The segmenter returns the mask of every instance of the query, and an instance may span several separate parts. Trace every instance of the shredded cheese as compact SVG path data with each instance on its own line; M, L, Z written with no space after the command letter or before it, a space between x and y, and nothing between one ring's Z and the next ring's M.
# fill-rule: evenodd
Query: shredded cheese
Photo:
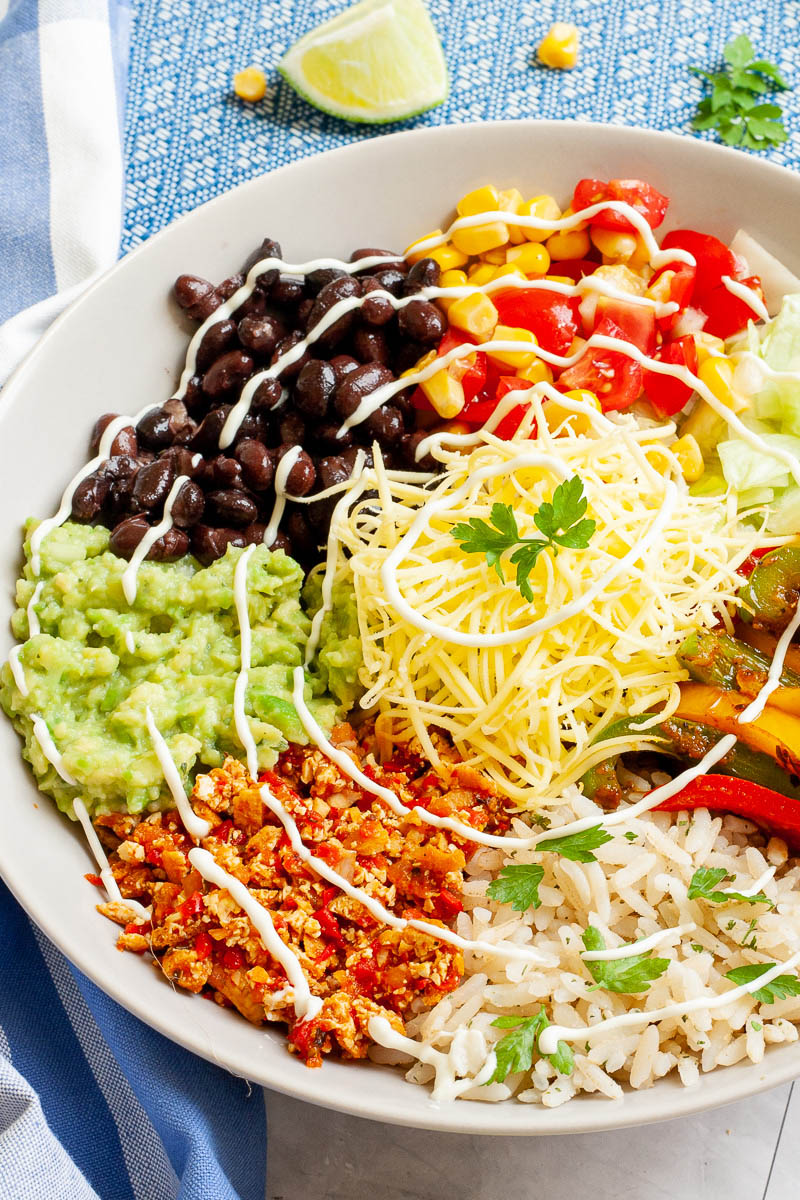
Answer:
M665 718L677 709L680 681L686 678L675 653L689 632L722 621L727 628L740 579L735 570L760 540L756 530L740 526L720 499L691 496L683 481L653 469L646 452L656 446L666 463L663 444L627 416L588 437L566 429L552 437L540 414L537 442L505 442L488 433L468 455L437 448L445 470L432 487L391 480L377 454L374 468L362 475L361 485L379 496L340 506L331 532L350 551L339 568L350 573L356 597L363 651L364 708L376 706L398 742L416 738L436 768L441 765L434 728L449 732L460 755L487 774L521 807L537 809L551 803L614 745L623 751L647 744L646 731L599 745L591 744L615 719L655 711ZM532 517L562 477L579 474L597 529L587 549L542 553L531 575L534 603L526 603L514 582L514 569L506 564L504 583L480 554L465 554L450 532L454 524L476 517L488 520L494 502L512 505L522 537L539 536ZM384 585L388 559L401 603L394 604ZM491 644L494 636L520 630L512 644ZM564 619L541 621L565 610ZM597 594L600 576L608 580Z

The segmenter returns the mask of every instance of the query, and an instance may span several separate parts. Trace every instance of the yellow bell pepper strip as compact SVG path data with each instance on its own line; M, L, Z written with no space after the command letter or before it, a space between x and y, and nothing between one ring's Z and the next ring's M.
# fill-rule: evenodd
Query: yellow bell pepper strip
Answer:
M759 651L771 661L774 657L777 647L777 637L764 630L755 629L752 625L744 625L739 631L739 639ZM790 645L784 659L785 667L794 672L800 674L800 646ZM774 699L770 697L770 704Z
M756 628L779 632L786 628L796 611L800 597L800 546L788 545L771 551L760 559L746 583L740 590L738 596L741 607L740 617L744 622L753 624Z
M747 696L698 683L681 684L681 698L674 717L686 721L703 723L725 734L733 733L745 745L756 751L769 755L790 775L800 777L800 718L768 705L755 721L740 724L738 718L749 702Z
M700 630L687 638L678 650L678 659L695 681L739 693L753 700L766 683L772 658L744 642L718 631ZM800 675L785 666L780 676L780 687L769 695L769 705L800 717Z
M674 812L702 808L734 814L753 821L771 834L780 836L796 850L800 845L800 803L754 782L722 775L709 774L693 780L678 794L657 806L656 811Z

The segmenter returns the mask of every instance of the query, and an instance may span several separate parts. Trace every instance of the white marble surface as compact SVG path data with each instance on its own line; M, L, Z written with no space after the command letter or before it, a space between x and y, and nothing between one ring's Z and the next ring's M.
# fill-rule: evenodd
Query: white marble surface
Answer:
M800 1192L800 1084L784 1086L749 1100L686 1119L627 1131L555 1138L481 1138L409 1130L332 1113L268 1092L269 1148L267 1200L527 1200L544 1195L549 1200L572 1200L583 1195L602 1200L797 1200Z

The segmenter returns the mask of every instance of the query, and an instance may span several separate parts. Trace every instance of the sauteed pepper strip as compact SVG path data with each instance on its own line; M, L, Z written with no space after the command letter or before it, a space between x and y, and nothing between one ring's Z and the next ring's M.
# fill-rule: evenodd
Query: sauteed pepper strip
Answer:
M800 847L800 802L754 782L721 775L710 774L693 780L680 793L659 805L656 810L671 812L700 808L731 813L752 820L772 834L777 834L795 848Z
M768 655L742 641L723 633L702 630L689 636L678 650L678 659L695 681L725 690L737 692L750 699L756 696L766 683L771 661ZM769 696L769 705L800 717L800 674L784 666L780 679L780 687Z
M747 582L739 591L742 620L756 628L779 632L786 628L795 613L800 597L800 546L782 546L765 555L754 569Z

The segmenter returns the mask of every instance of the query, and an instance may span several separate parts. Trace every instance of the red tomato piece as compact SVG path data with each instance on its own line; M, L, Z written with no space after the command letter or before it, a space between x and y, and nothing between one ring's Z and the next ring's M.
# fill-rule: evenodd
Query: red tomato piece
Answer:
M202 961L206 960L211 956L213 949L213 943L209 933L202 931L195 937L194 947L198 960Z
M696 259L696 272L694 292L692 299L694 304L701 308L705 308L703 301L710 291L720 286L723 275L733 276L736 269L736 260L731 250L716 237L691 230L676 230L667 234L662 243L662 250L681 249L689 252ZM665 269L677 269L669 267Z
M467 357L453 361L447 368L449 374L461 383L466 400L470 400L480 392L486 383L487 371L487 356L480 352L476 352L471 360ZM437 354L441 356L466 343L477 344L471 335L449 329L438 346Z
M704 297L701 306L707 317L703 332L725 339L745 328L748 321L755 316L753 309L744 301L732 293L723 285L714 289ZM759 277L750 276L738 281L753 291L755 295L763 299L763 294Z
M629 179L612 180L607 183L592 178L579 181L573 195L573 208L576 212L591 205L607 200L624 201L641 214L651 228L656 228L662 223L670 200L651 185L641 180ZM634 226L624 215L613 210L605 210L591 219L592 226L607 230L625 232L637 232Z
M222 961L225 968L231 971L238 970L245 966L246 962L246 957L244 952L239 946L233 946L225 949L222 955Z
M672 376L645 369L643 377L644 389L654 409L662 416L670 416L680 411L686 404L693 393L693 388L681 380ZM685 336L664 344L654 355L656 361L686 367L695 375L698 366L695 340L692 336Z
M509 440L514 436L520 426L528 408L528 404L519 404L510 410L501 420L493 432L502 439ZM498 382L493 410L504 396L514 390L526 390L533 386L532 382L513 376L501 376ZM536 436L535 426L531 432L532 438Z
M582 259L557 261L551 268L551 273L572 279L577 283L581 278L594 272L600 264L600 260Z
M499 316L500 324L517 328L523 328L533 333L539 345L548 352L562 355L567 353L572 342L578 331L578 301L576 297L569 297L549 291L536 289L525 290L514 289L500 292L493 297Z
M656 319L657 327L663 332L668 332L675 326L682 312L691 302L695 288L696 268L689 264L674 262L661 268L652 275L650 282L651 287L666 272L671 272L668 300L676 303L681 307L670 315Z
M640 364L622 352L598 347L589 347L577 362L561 374L556 385L563 391L582 389L590 390L597 396L604 411L627 408L636 401L642 390L642 369ZM621 329L609 317L603 317L593 333L627 341Z
M648 306L631 304L616 298L611 298L599 295L597 301L593 331L597 330L603 318L608 318L621 330L625 338L649 356L654 352L656 345L656 323L653 309Z

